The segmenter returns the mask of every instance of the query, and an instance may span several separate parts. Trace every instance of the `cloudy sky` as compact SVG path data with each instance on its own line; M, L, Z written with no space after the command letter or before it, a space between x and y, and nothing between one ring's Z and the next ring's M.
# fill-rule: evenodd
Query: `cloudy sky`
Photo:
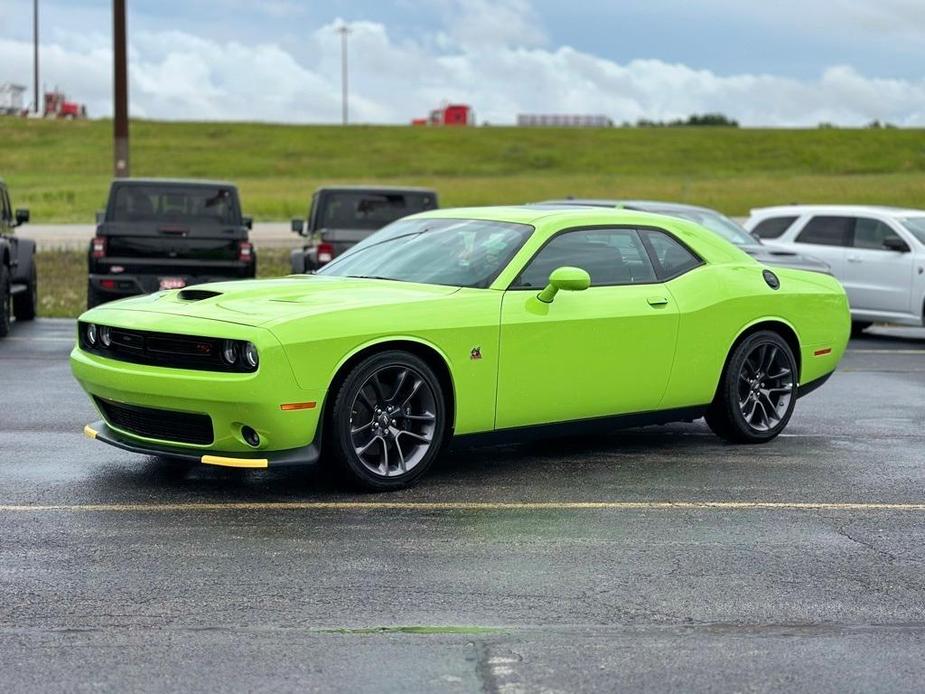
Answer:
M856 126L877 119L904 125L925 125L925 0L518 0L128 0L132 112L134 116L164 119L336 122L340 119L339 22L350 22L351 118L362 123L403 123L446 100L472 103L480 121L511 124L520 112L605 114L616 121L683 117L692 113L723 112L748 125L811 126L823 121ZM86 103L92 117L111 114L111 8L109 0L41 0L42 81ZM0 80L31 85L32 0L0 0Z

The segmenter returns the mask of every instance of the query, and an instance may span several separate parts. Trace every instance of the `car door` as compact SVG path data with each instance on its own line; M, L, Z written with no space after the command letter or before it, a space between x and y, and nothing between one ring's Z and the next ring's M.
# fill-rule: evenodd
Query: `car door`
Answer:
M849 216L821 215L813 215L806 220L804 225L797 231L793 244L786 244L793 250L806 253L827 263L830 267L832 274L841 282L846 281L846 246L849 244L854 225L854 218Z
M658 276L638 230L627 228L568 229L552 238L532 259L504 295L501 314L499 380L495 427L504 428L592 418L657 409L670 376L677 336L678 310ZM583 291L560 291L550 304L536 298L554 269L564 266L580 267L591 275L591 286Z
M844 284L853 309L895 313L909 313L911 309L911 295L914 278L914 259L908 242L885 221L860 216L855 221L851 244L846 253L846 273ZM903 252L885 247L890 243L904 243L907 250Z

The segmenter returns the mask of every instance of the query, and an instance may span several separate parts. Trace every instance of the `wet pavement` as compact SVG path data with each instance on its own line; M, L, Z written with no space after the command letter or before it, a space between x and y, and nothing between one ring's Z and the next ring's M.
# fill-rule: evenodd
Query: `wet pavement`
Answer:
M347 495L318 473L296 470L245 471L173 466L87 440L79 432L97 416L67 370L74 322L44 320L17 326L0 347L0 684L6 691L177 690L473 691L734 690L898 691L919 688L925 668L925 330L878 329L852 343L840 369L826 386L800 401L787 433L766 447L724 445L700 422L634 430L595 438L461 451L445 459L414 489L388 495Z

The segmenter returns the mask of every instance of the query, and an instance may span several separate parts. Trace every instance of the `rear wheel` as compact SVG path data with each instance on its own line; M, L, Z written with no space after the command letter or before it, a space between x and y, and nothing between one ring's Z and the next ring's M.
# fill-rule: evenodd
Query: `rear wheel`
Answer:
M337 393L329 422L329 450L339 470L348 481L367 490L386 491L408 486L422 476L434 461L442 447L447 429L445 399L439 380L426 362L409 352L389 351L367 358L352 369Z
M6 337L10 330L11 315L10 276L9 268L0 261L0 337Z
M13 313L18 321L29 321L34 319L37 313L38 295L38 288L37 271L33 263L30 281L25 292L18 293L13 299Z
M720 437L735 443L762 443L775 438L788 424L795 405L797 386L797 369L795 357L786 341L779 334L769 331L761 331L749 336L736 347L725 368L717 395L706 416L707 425Z

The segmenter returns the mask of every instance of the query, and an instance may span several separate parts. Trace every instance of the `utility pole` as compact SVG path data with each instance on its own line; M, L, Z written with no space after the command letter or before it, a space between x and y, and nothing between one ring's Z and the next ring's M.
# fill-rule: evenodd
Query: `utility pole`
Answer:
M33 72L34 84L34 99L33 112L38 115L39 109L39 102L40 98L39 89L39 23L38 0L34 0L33 4L34 16L33 27L34 49L34 68Z
M341 71L342 93L342 125L346 126L348 123L348 62L347 41L348 35L351 30L347 24L343 24L335 30L341 35Z
M114 176L118 178L130 176L129 157L128 91L127 79L126 23L125 0L113 0L113 47L114 69Z

